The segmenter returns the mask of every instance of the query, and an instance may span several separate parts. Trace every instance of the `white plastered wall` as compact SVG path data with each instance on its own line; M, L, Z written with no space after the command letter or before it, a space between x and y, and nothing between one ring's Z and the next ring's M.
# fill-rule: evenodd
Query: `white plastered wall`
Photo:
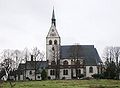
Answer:
M26 77L29 77L29 79L34 80L35 80L35 70L27 70L26 73ZM41 80L41 74L36 74L36 80ZM32 71L32 74L30 74L30 71ZM40 78L37 77L40 76Z
M51 77L51 79L55 79L55 75L50 75L50 70L54 70L52 69L48 69L48 77Z
M71 69L60 69L60 78L61 80L64 76L65 78L66 79L71 79ZM63 70L68 70L68 75L63 75Z
M92 77L93 74L97 74L98 73L97 66L86 66L86 77ZM90 67L93 67L93 73L90 73L89 70Z

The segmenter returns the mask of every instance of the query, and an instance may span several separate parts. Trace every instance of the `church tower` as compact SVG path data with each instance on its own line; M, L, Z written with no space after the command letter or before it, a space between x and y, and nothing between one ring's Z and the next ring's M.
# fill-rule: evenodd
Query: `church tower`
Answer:
M58 63L57 62L60 58L60 46L61 42L60 37L57 31L56 26L56 21L55 17L54 8L53 10L51 22L51 26L47 35L46 40L46 58L48 62L48 63L50 66L52 62Z

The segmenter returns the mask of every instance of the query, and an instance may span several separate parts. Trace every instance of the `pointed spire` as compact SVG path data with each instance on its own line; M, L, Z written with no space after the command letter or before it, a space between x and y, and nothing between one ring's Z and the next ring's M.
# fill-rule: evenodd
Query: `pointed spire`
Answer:
M52 25L53 23L55 27L56 26L56 22L54 10L54 6L53 9L52 17L51 21L52 19Z
M54 7L53 8L52 19L55 19Z

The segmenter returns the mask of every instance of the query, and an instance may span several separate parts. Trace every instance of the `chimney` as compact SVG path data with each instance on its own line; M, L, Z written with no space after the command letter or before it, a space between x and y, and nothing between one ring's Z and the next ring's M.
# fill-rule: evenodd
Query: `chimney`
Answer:
M31 61L33 61L33 55L31 55Z

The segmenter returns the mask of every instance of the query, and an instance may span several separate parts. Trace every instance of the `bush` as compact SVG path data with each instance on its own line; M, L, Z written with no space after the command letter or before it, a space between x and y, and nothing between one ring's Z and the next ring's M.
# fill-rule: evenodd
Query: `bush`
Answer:
M42 80L45 80L47 77L47 71L46 73L45 69L43 69L41 75Z
M62 80L65 80L65 77L62 77Z
M80 78L84 77L84 75L82 74L80 74L79 77Z
M51 80L51 78L52 77L48 76L48 80Z
M93 74L92 77L96 79L100 79L103 78L102 74Z
M28 77L26 77L26 80L30 80L30 78Z

